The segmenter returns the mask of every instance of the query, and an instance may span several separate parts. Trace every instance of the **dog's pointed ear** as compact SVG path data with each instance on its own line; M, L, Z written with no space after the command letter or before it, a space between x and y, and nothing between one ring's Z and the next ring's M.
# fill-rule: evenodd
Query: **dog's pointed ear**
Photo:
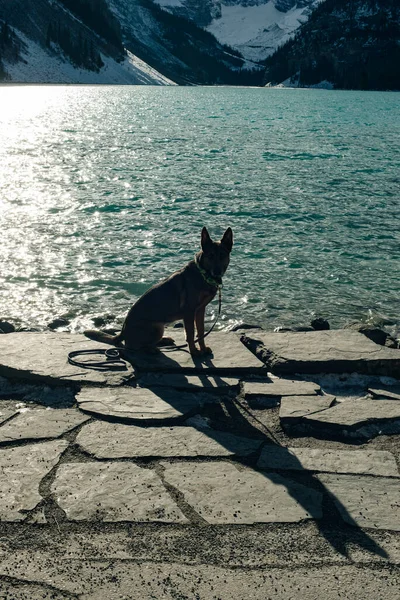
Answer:
M206 251L207 247L209 247L212 242L212 241L206 227L203 227L201 234L201 246L203 251Z
M231 252L233 244L233 235L232 228L228 227L223 236L221 240L221 244L226 248L228 252Z

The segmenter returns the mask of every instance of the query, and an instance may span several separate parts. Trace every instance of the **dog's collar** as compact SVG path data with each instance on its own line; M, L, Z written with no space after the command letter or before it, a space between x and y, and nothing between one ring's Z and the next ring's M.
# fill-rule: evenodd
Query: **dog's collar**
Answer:
M194 260L195 264L204 280L207 284L215 288L220 289L222 286L222 282L220 283L201 267L199 263L199 259L198 255L195 255Z

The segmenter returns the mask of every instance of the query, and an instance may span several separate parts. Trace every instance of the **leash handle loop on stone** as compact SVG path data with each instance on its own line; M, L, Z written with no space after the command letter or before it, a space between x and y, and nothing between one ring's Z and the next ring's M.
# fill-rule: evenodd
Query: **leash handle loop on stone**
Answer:
M101 371L108 370L126 370L126 363L121 357L120 350L116 348L111 348L109 349L81 350L73 351L68 354L68 363L74 366L81 368L92 369ZM75 360L75 357L81 355L95 355L98 354L105 356L106 360L102 361L90 361L82 362Z

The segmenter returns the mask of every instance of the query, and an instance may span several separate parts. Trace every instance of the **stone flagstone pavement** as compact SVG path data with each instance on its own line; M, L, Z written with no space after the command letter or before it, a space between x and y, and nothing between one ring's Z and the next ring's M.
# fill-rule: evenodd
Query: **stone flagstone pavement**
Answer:
M125 372L111 374L70 367L65 360L69 349L105 346L68 334L9 334L0 336L0 375L8 382L0 402L0 597L12 599L77 598L84 600L155 598L287 599L398 598L400 554L400 411L400 383L381 376L386 354L358 338L352 348L347 333L328 360L325 355L307 358L312 378L296 372L301 354L309 352L308 337L295 337L296 359L286 357L285 378L270 374L261 359L276 353L280 338L291 349L290 334L267 334L257 331L264 345L246 343L255 355L234 334L220 333L210 335L214 356L195 362L184 352L131 356ZM319 369L342 361L341 352L360 356L352 365L368 375L355 398L342 384L337 395L328 394L318 380ZM60 404L60 396L74 399L68 408ZM399 356L391 353L388 368L392 369Z

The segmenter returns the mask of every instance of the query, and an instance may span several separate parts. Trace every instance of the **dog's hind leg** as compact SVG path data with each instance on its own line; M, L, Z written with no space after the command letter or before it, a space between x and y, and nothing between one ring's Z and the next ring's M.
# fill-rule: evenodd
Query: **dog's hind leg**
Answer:
M145 322L141 321L133 324L131 322L130 327L125 329L125 344L128 349L133 350L137 350L144 349L149 350L158 346L159 342L163 339L164 327L164 323Z

